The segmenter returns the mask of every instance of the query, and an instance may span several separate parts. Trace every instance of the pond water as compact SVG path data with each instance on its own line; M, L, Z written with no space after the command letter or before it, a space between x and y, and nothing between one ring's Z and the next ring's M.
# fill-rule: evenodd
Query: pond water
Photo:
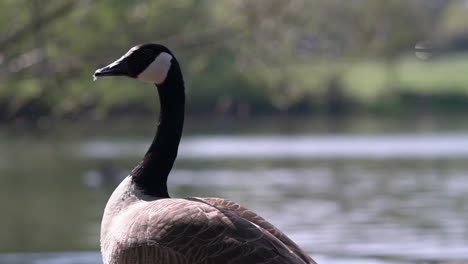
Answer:
M178 159L169 180L170 191L174 197L199 196L216 196L234 200L255 211L276 225L321 263L436 263L452 260L468 260L468 129L460 119L399 120L365 119L341 120L332 122L311 118L278 118L249 120L193 120L187 124ZM102 211L109 196L117 184L141 158L153 134L151 122L128 123L123 121L117 124L82 123L50 126L34 130L19 127L2 129L0 133L0 242L0 263L24 264L35 263L99 263L99 227Z

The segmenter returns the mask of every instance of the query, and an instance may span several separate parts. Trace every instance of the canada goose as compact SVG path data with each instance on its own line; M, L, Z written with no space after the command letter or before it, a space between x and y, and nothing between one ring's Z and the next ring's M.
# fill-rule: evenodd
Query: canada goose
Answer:
M184 263L188 264L223 263L241 264L258 263L298 263L316 263L283 233L263 218L234 202L220 198L170 198L167 188L167 178L176 158L183 127L185 98L183 77L177 60L169 49L159 44L142 44L132 48L118 60L96 71L93 77L108 76L126 76L155 84L159 94L161 108L157 133L142 161L120 184L112 194L105 208L101 229L101 248L104 264L129 264Z

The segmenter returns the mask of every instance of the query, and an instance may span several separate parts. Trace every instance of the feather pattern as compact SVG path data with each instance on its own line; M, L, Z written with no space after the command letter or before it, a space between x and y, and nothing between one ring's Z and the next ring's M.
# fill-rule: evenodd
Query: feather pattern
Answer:
M105 264L197 264L209 264L213 263L240 264L259 263L272 264L281 263L302 264L315 262L303 252L285 235L271 224L253 212L231 201L219 198L151 198L139 192L138 188L130 186L134 184L127 178L116 190L109 201L103 221L103 226L109 226L103 230L101 245Z

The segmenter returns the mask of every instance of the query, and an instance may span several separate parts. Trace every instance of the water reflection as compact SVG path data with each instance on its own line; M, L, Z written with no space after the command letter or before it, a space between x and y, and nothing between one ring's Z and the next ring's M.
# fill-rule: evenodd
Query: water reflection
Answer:
M218 196L237 201L254 210L278 226L311 254L325 254L329 256L349 256L345 259L324 257L318 263L394 263L377 259L357 260L349 257L380 257L409 260L414 263L420 260L437 261L456 259L468 259L468 183L468 135L443 134L348 135L300 135L187 136L183 141L179 159L168 182L173 196ZM98 249L99 222L105 203L115 186L137 162L144 152L149 140L125 137L102 139L91 137L59 141L48 138L38 140L13 137L2 141L4 148L0 149L0 205L3 216L0 220L0 252L92 250ZM65 263L60 255L44 258L47 254L27 255L14 261L12 255L0 255L0 263ZM72 263L93 263L100 260L94 251L77 257Z
M450 182L463 183L468 177L464 174L450 172L444 176L435 174L431 168L417 169L407 166L403 167L399 162L380 161L371 163L367 161L357 162L342 161L332 162L328 168L317 165L312 168L293 169L279 168L240 170L213 169L207 170L175 170L170 183L183 189L175 190L182 195L197 194L210 195L203 190L221 189L222 193L246 204L260 212L273 222L281 226L296 240L312 252L316 251L337 254L388 256L414 258L427 258L430 251L431 257L468 256L468 248L466 244L468 236L465 214L467 207L465 196L468 192L468 185L458 184L454 185ZM189 192L185 193L184 185L190 186Z

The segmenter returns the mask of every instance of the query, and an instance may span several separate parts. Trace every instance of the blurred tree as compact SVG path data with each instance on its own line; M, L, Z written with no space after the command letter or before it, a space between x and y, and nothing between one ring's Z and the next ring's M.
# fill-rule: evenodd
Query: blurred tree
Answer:
M353 73L357 61L369 60L383 63L387 78L386 87L399 86L399 62L413 51L415 44L421 41L440 43L454 39L468 31L466 21L467 5L463 0L380 0L296 0L284 1L274 0L238 1L140 0L135 2L106 0L99 1L87 0L70 1L6 0L0 3L0 51L0 118L51 116L55 117L76 116L91 113L96 117L108 114L136 111L146 113L153 109L154 98L149 98L143 84L130 84L121 79L90 83L93 70L126 51L130 45L145 42L160 42L174 49L182 63L188 85L190 112L206 112L214 109L228 97L233 108L253 105L253 111L279 109L316 110L334 104L333 108L346 110L346 106L366 93L359 87L350 87L345 77ZM377 95L382 87L374 87ZM463 37L457 43L463 46Z

